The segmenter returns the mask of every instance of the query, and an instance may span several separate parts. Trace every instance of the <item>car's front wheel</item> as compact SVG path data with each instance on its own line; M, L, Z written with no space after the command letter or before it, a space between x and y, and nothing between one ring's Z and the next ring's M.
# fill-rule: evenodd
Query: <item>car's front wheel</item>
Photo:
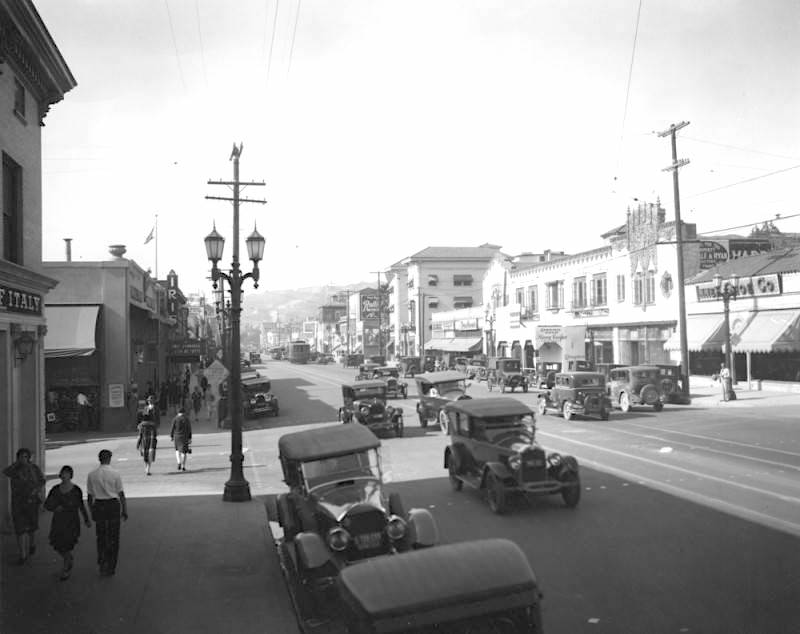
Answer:
M663 409L663 402L659 401L658 401L653 404L654 411L659 412Z
M421 428L426 428L428 424L428 421L426 416L425 415L423 410L418 408L417 411L420 424Z
M507 499L505 486L498 477L490 473L487 477L486 487L487 489L487 499L490 509L496 514L503 514L507 508Z
M579 502L581 494L581 488L580 479L577 473L569 472L562 479L562 483L564 486L562 489L562 497L565 504L568 508L575 508Z
M627 392L621 392L619 399L620 409L625 413L629 412L631 408L630 397Z
M546 399L542 397L538 399L537 410L540 416L544 416L547 412L547 408Z
M571 420L573 416L573 411L570 402L564 401L562 408L563 418L567 421Z
M394 431L396 437L403 437L404 431L404 425L402 417L399 417L395 423Z
M449 419L446 412L441 409L438 416L439 426L443 434L447 434L449 427Z
M462 490L463 486L463 482L457 476L459 465L459 461L456 453L452 451L449 455L448 464L448 471L450 483L453 490L457 492Z
M603 421L609 420L609 411L604 406L600 411L600 416L601 420L605 420Z

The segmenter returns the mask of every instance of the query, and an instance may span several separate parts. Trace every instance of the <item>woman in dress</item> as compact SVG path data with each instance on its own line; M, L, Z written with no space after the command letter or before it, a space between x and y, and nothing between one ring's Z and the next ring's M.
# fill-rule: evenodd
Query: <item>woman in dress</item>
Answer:
M39 508L44 494L45 478L38 466L31 461L31 451L26 448L20 448L17 452L15 462L4 469L3 473L11 479L11 501L12 519L20 553L18 564L24 564L28 557L35 553L35 533L38 529Z
M151 475L151 464L155 461L157 444L157 425L154 419L155 415L155 409L153 405L148 405L141 421L138 426L139 434L136 447L143 459L145 464L145 472L147 476Z
M45 501L44 506L46 510L53 512L53 516L49 536L50 545L63 557L63 565L60 579L65 580L69 578L73 564L73 556L72 552L78 540L80 533L79 512L88 528L92 525L84 502L82 490L72 482L73 470L70 466L64 465L58 474L61 482L51 488Z
M191 452L191 448L192 430L191 423L185 412L185 408L181 407L173 420L170 436L174 443L178 470L186 471L186 466L187 454Z

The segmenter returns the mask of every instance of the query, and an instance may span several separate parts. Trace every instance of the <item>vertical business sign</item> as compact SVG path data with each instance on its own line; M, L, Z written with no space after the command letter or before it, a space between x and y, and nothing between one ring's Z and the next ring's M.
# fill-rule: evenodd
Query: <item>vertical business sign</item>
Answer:
M362 321L369 320L377 320L379 316L379 298L378 294L360 294L360 318Z

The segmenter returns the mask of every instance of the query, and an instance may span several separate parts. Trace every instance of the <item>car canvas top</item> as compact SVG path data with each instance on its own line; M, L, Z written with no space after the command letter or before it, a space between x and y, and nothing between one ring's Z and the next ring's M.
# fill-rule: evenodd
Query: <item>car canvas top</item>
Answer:
M465 381L465 376L462 372L452 371L441 371L439 372L429 372L418 374L414 377L418 382L435 383L454 381Z
M431 623L435 612L457 604L459 618L469 617L473 609L477 614L484 608L480 602L503 597L503 608L511 607L517 597L520 606L538 602L539 596L536 578L525 556L518 546L509 540L496 538L441 545L431 549L372 559L343 570L339 578L341 593L345 602L357 611L368 615L373 619L389 619L400 616L407 626Z
M258 375L260 376L242 378L241 382L244 387L252 387L264 384L266 384L266 390L269 390L270 381L269 378L263 375Z
M359 390L373 388L385 388L386 384L384 380L374 380L370 379L368 380L363 380L352 382L346 383L342 383L343 387L347 387L351 388L355 390Z
M527 405L513 398L501 397L491 397L486 398L456 401L449 403L445 406L448 411L458 411L472 416L481 417L528 415L534 414L534 410Z
M361 425L339 425L328 427L286 434L279 439L279 454L283 459L305 461L359 452L380 447L380 441L369 428Z

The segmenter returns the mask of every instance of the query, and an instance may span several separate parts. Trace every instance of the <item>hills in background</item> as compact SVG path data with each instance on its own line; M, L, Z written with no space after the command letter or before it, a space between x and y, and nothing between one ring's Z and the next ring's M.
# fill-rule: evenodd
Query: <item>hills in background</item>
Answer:
M343 293L348 290L355 291L370 287L368 281L354 284L338 286L329 285L259 292L251 290L244 293L242 300L242 322L246 324L259 324L265 321L276 321L276 315L280 322L299 322L309 319L318 319L321 306L330 303L332 295Z

